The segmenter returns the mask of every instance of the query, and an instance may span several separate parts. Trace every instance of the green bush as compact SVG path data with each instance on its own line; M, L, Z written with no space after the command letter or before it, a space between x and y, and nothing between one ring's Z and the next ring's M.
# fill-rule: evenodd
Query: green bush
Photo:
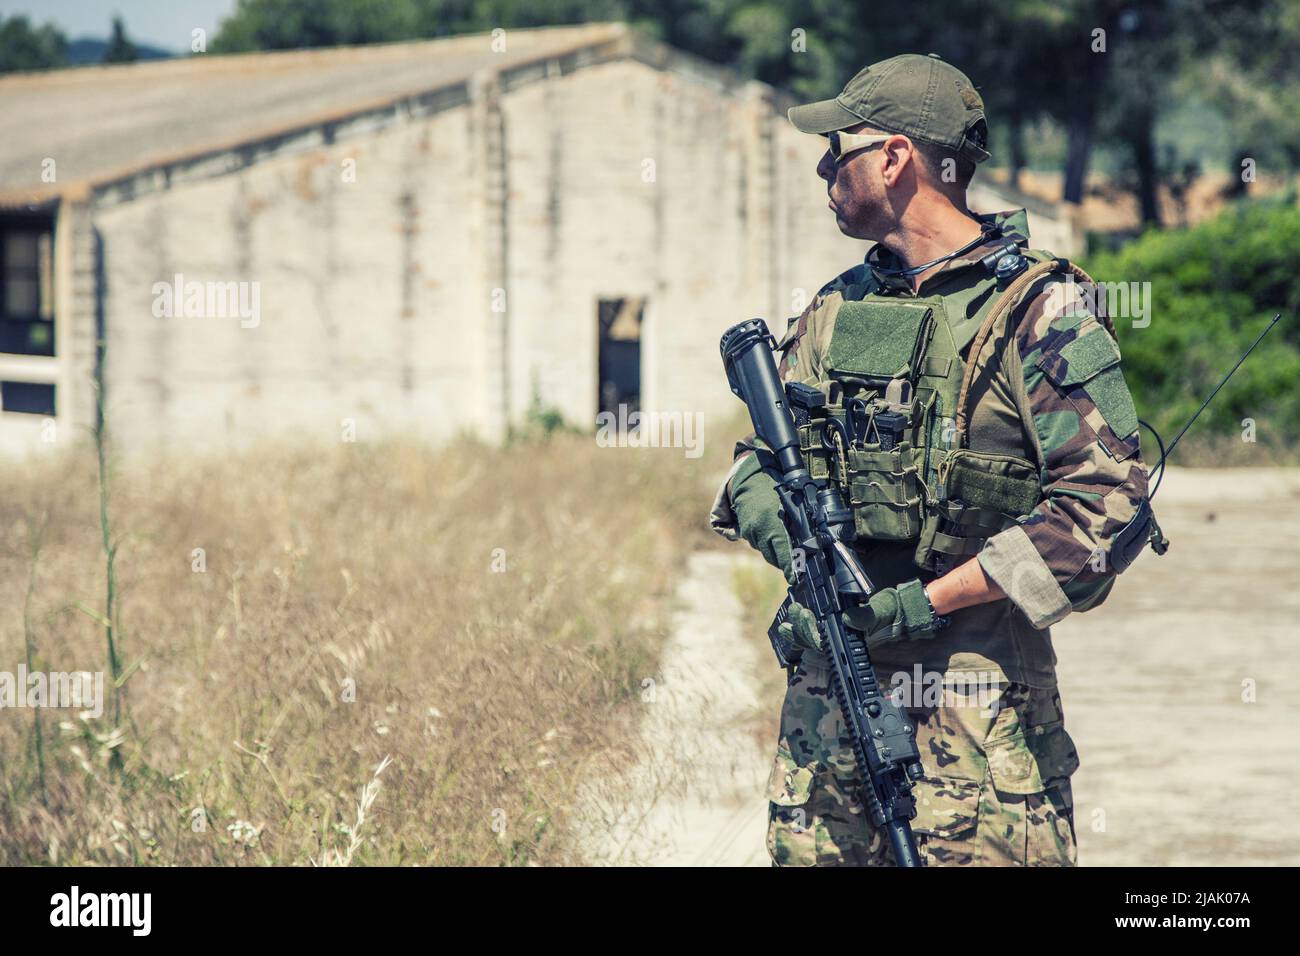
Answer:
M1196 227L1178 231L1150 231L1118 251L1091 257L1082 265L1099 282L1150 282L1150 324L1136 329L1130 317L1115 318L1128 380L1140 415L1170 440L1276 313L1284 317L1202 415L1179 448L1174 461L1185 464L1227 459L1223 464L1300 460L1295 450L1300 433L1300 329L1296 322L1296 307L1300 300L1300 211L1291 203L1243 203ZM1255 421L1257 445L1240 441L1245 418ZM1146 457L1154 464L1157 456L1153 444L1146 444Z

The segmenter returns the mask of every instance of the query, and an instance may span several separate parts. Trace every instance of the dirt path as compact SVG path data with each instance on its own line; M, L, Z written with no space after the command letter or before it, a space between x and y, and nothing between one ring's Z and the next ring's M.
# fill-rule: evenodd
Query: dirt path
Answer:
M672 635L664 649L660 673L644 691L637 761L628 771L589 786L584 802L591 814L581 825L588 837L583 850L591 862L621 865L679 865L706 866L768 865L765 843L767 812L764 790L772 755L758 744L753 732L754 720L765 705L752 675L767 649L742 632L742 616L733 585L733 570L739 563L756 560L737 547L735 553L705 552L693 554L678 593Z
M1074 779L1081 865L1201 865L1300 864L1300 822L1293 811L1300 775L1300 470L1171 470L1155 500L1155 511L1172 546L1162 558L1147 551L1123 577L1104 606L1053 627L1066 724L1080 752L1081 766Z
M1070 617L1052 629L1067 724L1083 763L1074 780L1081 865L1300 864L1300 822L1291 809L1300 786L1300 493L1300 470L1171 470L1156 500L1156 512L1172 547L1163 558L1146 551L1100 609ZM679 593L680 606L653 696L642 717L640 758L632 769L599 786L601 821L589 855L600 862L659 865L766 865L764 787L771 747L760 742L780 711L782 682L754 678L775 666L761 634L743 633L732 573L740 562L757 560L738 544L733 552L695 554Z

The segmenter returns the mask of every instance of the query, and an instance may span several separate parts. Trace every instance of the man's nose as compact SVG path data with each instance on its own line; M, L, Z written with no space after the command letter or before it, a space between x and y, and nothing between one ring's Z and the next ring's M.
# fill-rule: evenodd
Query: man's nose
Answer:
M823 155L817 166L816 170L819 177L826 181L828 185L834 183L836 166L834 159L829 148Z

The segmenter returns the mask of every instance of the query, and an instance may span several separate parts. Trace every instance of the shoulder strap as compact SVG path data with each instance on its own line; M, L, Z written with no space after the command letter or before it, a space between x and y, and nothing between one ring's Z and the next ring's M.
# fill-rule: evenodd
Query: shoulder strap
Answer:
M1066 259L1057 258L1041 262L1029 268L1013 280L988 311L970 346L957 401L955 424L960 447L967 447L968 409L969 393L974 377L977 360L994 328L1016 305L1021 297L1035 281L1054 272L1059 272L1074 276L1077 281L1093 285L1093 280L1083 269ZM1112 320L1103 312L1098 317L1112 337L1116 337ZM1034 424L1030 421L1023 421L1029 435L1034 435ZM1018 402L1023 420L1028 410Z

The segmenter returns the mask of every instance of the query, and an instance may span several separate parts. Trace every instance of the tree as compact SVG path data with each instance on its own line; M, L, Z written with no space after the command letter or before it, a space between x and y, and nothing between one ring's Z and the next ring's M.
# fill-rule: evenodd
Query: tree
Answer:
M138 58L138 50L134 43L127 38L124 23L120 16L114 16L112 22L112 36L105 50L102 62L107 63L128 63L135 62Z
M8 19L0 18L0 73L16 71L48 69L66 64L66 37L50 23L35 30L25 16L14 16Z
M1168 4L1162 1L1121 10L1116 21L1118 31L1112 43L1110 67L1105 99L1102 105L1100 125L1107 138L1123 145L1123 159L1128 188L1136 195L1142 224L1161 225L1158 197L1164 170L1158 160L1155 139L1155 126L1162 104L1168 103L1171 84L1179 65L1181 38Z
M1259 0L1247 7L1225 0L1197 0L1197 15L1189 19L1191 29L1181 86L1194 91L1222 110L1228 120L1234 158L1229 195L1245 195L1257 170L1295 169L1300 163L1300 113L1294 107L1300 100L1300 69L1293 52L1300 47L1300 6L1291 0Z
M418 37L416 4L411 0L240 0L232 15L223 21L212 45L213 52L240 52L264 49L308 48L381 42Z

